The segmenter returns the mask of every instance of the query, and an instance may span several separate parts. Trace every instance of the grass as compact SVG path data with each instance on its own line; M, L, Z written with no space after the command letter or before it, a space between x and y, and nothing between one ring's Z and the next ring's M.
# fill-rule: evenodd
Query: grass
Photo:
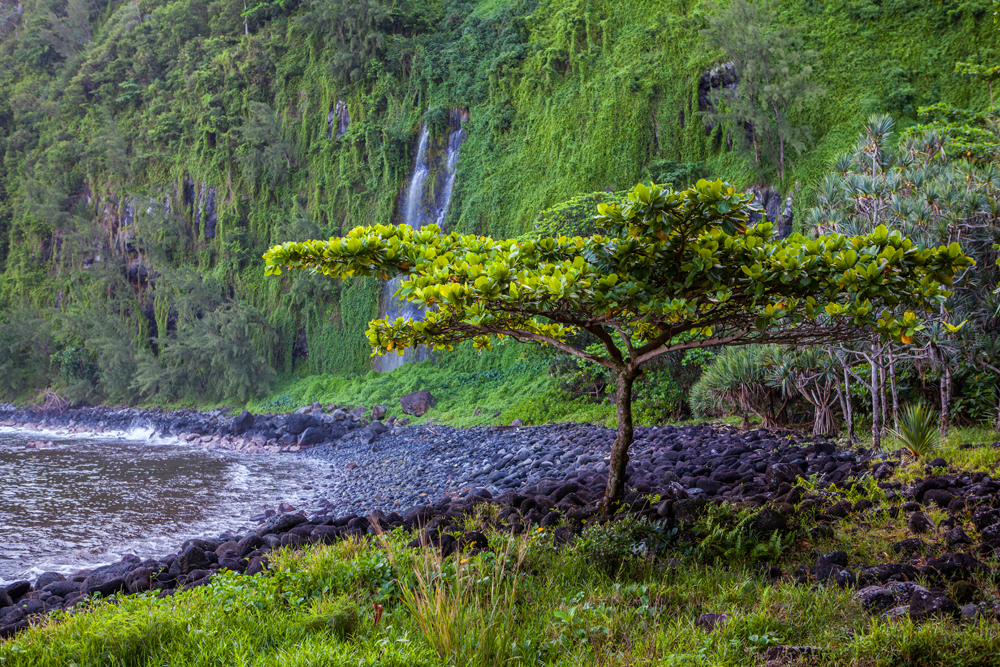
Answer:
M996 623L964 624L938 619L918 626L905 619L887 623L866 613L849 590L768 580L740 556L721 557L639 520L592 526L570 543L557 548L546 529L519 536L490 534L493 551L441 560L435 551L404 548L411 536L400 532L363 540L275 553L270 573L255 577L221 574L210 585L160 600L150 595L126 597L73 614L60 614L0 646L0 666L127 665L139 667L181 666L432 665L763 665L765 651L773 645L818 645L824 653L799 664L862 665L980 665L1000 650L1000 628ZM788 572L795 563L811 563L816 553L845 548L853 563L896 561L887 544L906 536L905 520L855 515L838 524L833 537L812 543L800 534L771 559ZM694 525L694 534L701 537L726 516L736 522L747 511L719 506ZM728 613L732 620L710 634L695 624L699 614ZM978 582L984 595L997 595L996 584L985 580ZM844 495L874 493L878 486L861 486Z

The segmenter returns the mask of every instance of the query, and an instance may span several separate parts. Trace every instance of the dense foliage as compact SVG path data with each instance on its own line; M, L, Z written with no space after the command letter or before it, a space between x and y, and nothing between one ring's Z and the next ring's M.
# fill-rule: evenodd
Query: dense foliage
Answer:
M644 365L667 353L690 349L761 343L793 343L806 346L869 339L872 329L889 338L907 337L921 324L913 311L895 317L893 309L931 310L944 303L954 274L972 264L957 243L924 249L882 225L862 236L828 235L811 241L800 235L772 242L770 222L747 227L750 198L724 183L701 180L692 188L678 192L658 186L637 185L620 204L600 204L596 223L608 235L544 237L535 241L495 241L489 237L443 233L435 224L416 230L406 225L358 227L344 237L321 241L290 242L271 248L265 255L268 275L280 276L284 268L336 277L405 275L398 294L426 309L423 319L374 320L367 336L376 353L384 354L424 343L441 350L468 339L479 349L490 349L492 338L541 343L609 368L617 377L618 436L612 448L605 507L614 507L623 498L628 451L632 441L632 386ZM570 339L584 330L604 344L601 351L578 347ZM802 381L795 386L811 398Z
M262 390L272 372L344 373L368 370L363 330L377 313L377 281L342 284L299 276L281 281L261 281L261 252L274 242L342 233L358 224L390 222L412 165L420 125L426 122L440 151L450 108L466 107L470 114L448 228L509 238L530 230L538 212L582 192L625 190L644 177L685 185L711 173L743 186L766 177L745 153L727 146L727 121L708 131L698 114L713 95L701 77L724 57L704 43L709 13L702 1L615 3L604 0L429 1L375 0L347 5L323 1L222 3L203 0L25 0L1 0L0 16L0 347L18 352L0 361L0 390L6 398L25 398L52 384L93 400L210 400ZM820 53L814 82L828 91L823 105L802 112L795 122L812 128L813 145L793 162L785 181L811 183L831 155L847 147L859 121L874 111L889 111L915 123L917 106L984 107L990 92L946 63L994 63L996 53L988 0L943 3L787 0L776 5L779 25L801 26L802 46ZM218 386L178 375L179 362L167 350L192 350L220 342L206 330L245 332L222 340L228 358L267 361L259 377L224 380ZM184 326L180 298L193 278L220 290L197 309L196 319L211 318L213 325ZM51 355L86 349L91 357L66 365ZM343 107L351 120L344 133L327 116Z

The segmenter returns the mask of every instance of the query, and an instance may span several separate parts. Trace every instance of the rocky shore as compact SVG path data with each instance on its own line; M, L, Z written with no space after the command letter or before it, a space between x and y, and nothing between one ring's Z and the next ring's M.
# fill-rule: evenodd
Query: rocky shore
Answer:
M185 542L173 553L154 558L127 556L121 562L68 576L45 572L34 582L18 582L0 590L0 637L11 636L47 610L72 607L87 597L155 590L164 596L207 583L221 569L255 575L267 566L268 552L279 547L332 542L398 528L414 531L412 546L431 546L448 555L458 549L490 547L486 535L463 528L468 515L490 516L493 530L518 533L538 525L551 531L557 542L567 540L601 517L598 508L607 479L607 458L614 431L584 424L459 429L438 425L409 426L369 411L336 410L315 414L225 417L211 413L161 413L153 411L84 409L61 415L35 415L34 421L0 410L0 421L8 424L124 430L147 426L175 435L203 431L217 439L218 430L242 419L253 430L272 429L280 438L314 419L318 425L301 429L343 426L345 434L310 446L309 453L333 462L335 472L315 507L299 509L286 505L251 519L258 527ZM874 613L913 616L994 614L1000 607L969 583L992 571L982 560L1000 546L1000 484L983 473L968 475L958 471L927 476L908 486L889 480L899 457L842 449L830 440L778 432L701 426L637 428L628 470L626 511L679 532L678 539L693 539L688 531L708 503L726 500L755 510L742 529L760 535L796 532L819 539L833 532L833 525L851 516L907 515L912 538L893 546L899 558L889 563L853 562L845 551L819 555L815 563L787 573L767 571L765 576L790 577L795 581L857 588L862 604ZM865 473L875 479L884 501L877 505L866 498L853 503L829 485L846 486ZM926 513L934 507L948 514L937 528ZM941 459L929 463L926 471L940 473L948 464ZM478 512L483 503L496 504L496 512ZM934 584L928 588L913 583L917 577Z

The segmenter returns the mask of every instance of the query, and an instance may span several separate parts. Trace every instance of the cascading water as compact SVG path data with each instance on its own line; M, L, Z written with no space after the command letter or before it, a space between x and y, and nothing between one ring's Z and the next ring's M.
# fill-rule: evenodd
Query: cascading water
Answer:
M413 172L402 210L404 223L415 230L432 221L443 228L456 178L456 171L460 148L465 138L462 122L467 119L467 111L454 109L450 118L450 132L446 149L443 156L434 153L429 130L426 125L422 128ZM396 276L384 286L380 299L380 317L392 321L400 317L407 320L421 320L424 316L424 310L414 303L400 299L396 296L404 276ZM389 372L408 362L426 360L429 352L425 345L407 348L402 356L390 354L375 358L374 369L380 372ZM435 166L440 166L437 177L430 178Z
M423 224L423 200L427 177L431 171L427 159L427 154L430 142L430 134L426 124L422 129L412 178L409 186L404 210L403 223L414 229L419 229Z
M458 117L458 128L450 133L445 165L445 183L442 198L443 203L439 214L436 220L436 224L443 227L450 203L452 193L456 177L456 170L460 147L465 138L465 134L461 124L461 117Z

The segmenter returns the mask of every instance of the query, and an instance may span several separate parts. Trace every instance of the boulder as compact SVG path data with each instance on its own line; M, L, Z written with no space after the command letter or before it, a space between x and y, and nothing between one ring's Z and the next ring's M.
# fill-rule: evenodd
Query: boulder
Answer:
M16 603L19 599L28 594L32 588L31 583L27 581L17 581L7 586L5 590L12 601Z
M940 489L930 489L923 496L923 501L925 505L936 505L943 508L947 508L951 502L955 498L954 495L946 490Z
M231 540L218 546L215 551L216 555L220 558L226 555L227 552L231 551L237 554L239 553L239 543L235 541Z
M308 429L314 427L319 427L320 425L318 421L314 416L305 414L291 414L286 417L284 427L285 431L294 436L298 436Z
M421 416L425 414L435 405L433 397L429 391L423 390L404 395L400 400L401 409L406 414L417 416Z
M305 523L307 519L304 514L298 513L294 514L288 513L286 514L279 514L272 517L255 531L256 537L262 537L266 535L278 533L285 533L301 523Z
M372 407L371 416L371 420L381 420L385 417L387 405L376 405Z
M848 565L848 556L846 552L842 550L838 550L819 556L817 559L814 566L816 573L816 580L823 581L833 577L833 575Z
M196 545L191 544L179 555L178 559L182 572L187 573L199 569L207 569L210 564L205 551Z
M125 582L128 592L132 594L138 593L150 590L154 570L150 567L140 567L129 573L125 578Z
M781 483L786 482L790 484L794 484L797 478L802 476L802 470L798 466L788 463L776 463L767 466L765 473L765 480L768 485L777 488Z
M959 609L955 602L946 596L942 595L937 595L920 586L915 586L911 596L909 608L910 618L915 621L937 616L955 617L959 616Z
M243 558L252 552L257 550L265 544L265 543L262 537L256 534L251 534L238 542L236 550L239 557Z
M34 586L35 590L42 590L47 586L52 583L65 580L65 576L56 572L43 572L36 580Z
M97 568L90 572L82 584L82 590L89 592L91 588L100 588L105 584L117 578L124 578L128 572L141 564L141 559L135 556L127 556L120 562Z
M301 447L310 447L322 443L326 438L326 436L322 429L315 427L308 427L298 436L297 444Z
M971 544L972 542L964 530L961 526L955 526L946 532L945 538L949 549L958 546Z
M65 598L73 593L79 592L82 587L82 582L75 582L64 579L60 581L55 581L45 586L42 590L49 592L53 595Z
M767 537L771 535L775 532L785 532L788 528L787 518L779 512L771 508L764 508L753 517L750 520L747 525L749 532L753 533L761 537Z
M864 608L868 611L872 612L886 609L892 606L895 600L895 596L891 590L881 586L869 586L861 589L855 596L855 599L859 600Z
M239 416L233 418L229 426L229 431L236 435L241 435L253 428L255 421L255 416L248 412L247 410L243 410Z
M13 605L13 602L9 595L5 589L0 588L0 610Z
M98 595L105 597L121 592L127 591L128 587L123 577L116 577L105 580L101 583L90 586L86 589L87 593L94 595Z

